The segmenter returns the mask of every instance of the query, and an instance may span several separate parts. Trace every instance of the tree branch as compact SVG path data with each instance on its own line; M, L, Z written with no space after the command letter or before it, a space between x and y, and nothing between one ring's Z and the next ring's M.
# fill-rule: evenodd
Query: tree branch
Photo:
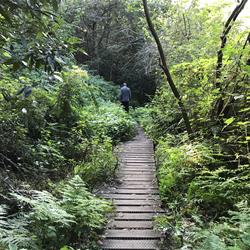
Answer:
M227 36L231 29L238 16L240 13L244 8L248 0L242 0L240 4L237 6L229 17L224 27L224 29L220 38L221 38L221 44L220 49L217 53L217 60L216 75L216 79L220 78L221 76L221 69L223 65L223 49L226 45L227 41ZM216 83L216 87L218 87L220 86L220 82L218 80Z
M143 4L146 20L148 24L149 29L157 45L160 57L160 66L165 74L170 87L174 95L178 102L178 105L181 111L183 119L185 124L186 130L189 135L190 138L192 138L192 130L188 116L185 106L182 100L182 98L174 82L171 74L169 70L163 48L161 42L155 29L152 21L150 15L148 7L147 0L143 0Z

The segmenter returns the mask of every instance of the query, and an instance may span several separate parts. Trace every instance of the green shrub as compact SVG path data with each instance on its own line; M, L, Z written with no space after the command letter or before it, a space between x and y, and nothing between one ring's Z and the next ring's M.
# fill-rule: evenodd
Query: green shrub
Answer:
M75 173L80 175L87 184L91 187L97 186L113 178L114 177L117 164L117 160L113 153L112 141L108 138L101 141L97 138L93 139L89 145L89 150L90 154L87 155L87 159L83 162L78 164L74 169Z
M57 249L62 247L67 244L83 242L82 247L87 247L93 237L96 237L97 230L101 229L106 220L105 215L111 208L108 203L95 197L88 191L83 181L79 176L75 176L59 189L61 195L57 197L46 191L30 191L25 194L12 194L18 203L20 210L17 214L8 217L6 207L0 206L0 247L7 249Z
M209 147L205 144L197 143L191 143L173 147L169 145L169 143L165 141L160 141L157 147L156 154L157 159L159 166L159 175L160 191L162 199L165 201L181 200L186 196L188 189L189 184L199 171L205 167L209 163L213 160L211 156L211 152Z
M166 136L165 141L160 141L157 147L156 154L159 166L158 171L161 197L171 214L157 219L157 224L160 229L166 233L168 237L165 243L172 249L178 249L182 247L189 249L221 249L225 250L240 249L249 249L249 224L246 218L249 214L249 207L245 201L249 200L250 187L246 180L249 180L249 174L248 165L240 165L237 167L222 166L222 162L214 159L214 153L216 146L211 144L194 142L190 143L182 143L178 146L178 140L173 140L172 136ZM234 205L239 203L238 208ZM235 210L231 213L229 210Z
M88 191L84 183L80 177L77 175L73 178L63 187L61 192L62 196L61 206L70 214L74 216L76 225L73 230L79 238L84 237L84 234L88 234L92 232L97 229L101 229L104 224L105 224L106 220L104 216L107 212L111 211L111 207L108 202L95 197Z
M135 123L131 116L124 111L119 105L111 103L106 103L101 105L97 110L95 107L91 106L83 110L81 114L82 120L88 120L89 127L90 127L92 132L93 130L95 134L105 135L111 138L114 143L116 143L120 141L127 140L131 139L135 134ZM95 112L92 111L95 110Z
M199 228L193 229L197 232L190 238L190 241L194 247L194 249L208 250L212 249L219 250L246 250L250 248L250 210L247 202L242 202L237 204L237 210L229 212L229 218L222 218L220 222L212 222L205 228Z
M235 204L245 199L249 199L250 185L246 181L249 177L247 166L242 166L235 169L229 169L222 167L212 170L207 169L203 169L201 172L196 174L197 175L192 181L189 186L188 195L189 199L193 202L198 204L208 215L226 215L228 210L233 208Z
M85 185L91 189L114 178L117 160L113 153L114 146L122 140L130 139L135 133L135 124L133 120L118 104L112 103L117 96L117 87L99 77L88 74L86 70L75 66L67 68L61 73L57 72L52 76L31 71L20 71L13 76L5 72L6 77L0 80L0 134L0 166L1 170L0 199L0 204L10 204L5 208L1 206L0 217L0 249L54 249L76 247L87 248L91 245L95 246L98 238L96 232L101 229L105 221L105 214L111 207L105 202L96 198L87 191ZM76 177L60 189L60 195L55 194L55 183L66 179L76 173L82 178ZM23 190L14 195L10 195L13 190ZM22 191L27 189L35 189L38 191Z

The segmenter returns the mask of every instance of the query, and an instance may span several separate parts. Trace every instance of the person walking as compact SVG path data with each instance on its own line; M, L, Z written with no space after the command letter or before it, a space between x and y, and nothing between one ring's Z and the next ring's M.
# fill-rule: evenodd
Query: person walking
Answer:
M128 88L126 83L123 83L123 84L120 90L120 96L119 96L121 103L123 106L126 112L129 112L129 102L131 98L131 92L130 88Z

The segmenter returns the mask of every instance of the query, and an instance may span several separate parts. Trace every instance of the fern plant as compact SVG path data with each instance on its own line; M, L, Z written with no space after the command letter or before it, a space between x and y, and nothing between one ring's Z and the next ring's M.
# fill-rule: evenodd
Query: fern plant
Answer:
M101 229L106 220L105 214L112 209L109 203L94 196L88 191L83 181L79 176L75 176L60 188L60 195L55 196L46 191L37 191L35 190L20 194L13 193L12 195L16 200L20 208L20 212L11 216L7 216L7 208L0 205L0 249L30 249L34 250L53 249L59 249L69 244L82 242L83 247L87 247L93 237L96 237L96 231Z
M5 206L0 206L0 249L35 249L33 250L38 249L38 245L36 243L37 238L36 237L32 232L32 231L28 229L30 225L30 221L28 219L27 221L27 216L23 213L21 213L14 217L8 217L7 212L7 207Z
M193 236L193 245L196 246L195 249L208 250L212 249L219 250L246 250L250 249L250 209L246 201L242 201L236 205L238 210L229 212L230 216L229 218L225 218L220 222L211 222L207 228L202 229L198 229L196 233Z
M111 209L110 203L95 197L88 191L85 184L79 176L76 176L70 180L61 191L62 195L62 199L61 204L62 206L69 214L74 215L77 224L74 229L75 231L81 228L87 230L92 230L99 229L102 227L106 220L104 215Z

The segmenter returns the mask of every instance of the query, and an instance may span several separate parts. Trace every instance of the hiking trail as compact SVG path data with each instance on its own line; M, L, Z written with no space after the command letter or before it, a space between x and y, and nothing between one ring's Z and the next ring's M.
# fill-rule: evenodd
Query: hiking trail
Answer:
M112 200L115 206L115 215L108 224L104 235L104 239L101 246L103 250L111 249L136 250L142 249L153 250L159 249L161 234L153 229L153 217L163 212L160 206L160 200L156 176L156 167L154 157L154 153L153 144L151 140L147 138L142 129L139 129L138 135L131 141L122 144L119 148L119 167L117 176L120 184L116 187L111 189L101 196Z

